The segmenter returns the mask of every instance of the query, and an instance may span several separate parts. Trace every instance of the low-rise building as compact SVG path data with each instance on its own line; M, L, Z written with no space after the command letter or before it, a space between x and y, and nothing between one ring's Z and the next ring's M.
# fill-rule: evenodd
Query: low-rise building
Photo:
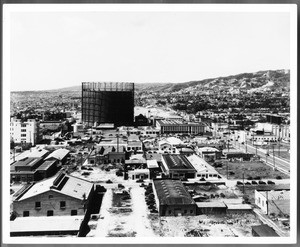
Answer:
M10 122L10 135L15 144L22 144L26 145L28 144L34 146L42 137L40 130L39 122L38 122L34 119L28 119L27 121L23 121L19 119L12 118Z
M196 204L193 200L188 192L180 180L176 180L166 179L158 180L154 179L153 182L153 190L155 195L156 203L159 212L159 216L192 216L196 215Z
M255 204L261 209L263 213L268 214L283 215L290 215L290 191L288 190L273 191L263 190L255 190Z
M251 226L252 228L252 236L257 237L279 237L279 236L275 231L275 230L266 224L262 224L262 225Z
M173 134L177 133L188 134L198 134L202 133L202 135L205 131L205 124L201 123L195 123L185 122L181 120L173 120L167 119L169 120L157 120L156 123L156 127L160 129L161 134Z
M200 178L205 178L205 180L216 180L221 178L221 177L217 171L209 164L202 158L201 158L197 155L190 155L192 156L188 156L187 158L195 169L196 169L197 173L196 176Z
M162 157L162 165L161 167L164 174L164 175L169 177L170 178L178 178L182 179L195 178L196 176L197 171L196 170L187 158L186 156L177 154L163 154Z
M64 216L62 219L62 216L44 217L17 217L14 221L10 221L10 237L31 236L55 236L59 237L63 235L72 235L76 236L80 229L84 215L80 216Z
M60 165L64 165L66 163L67 159L69 156L70 150L68 150L64 148L59 148L61 149L58 149L49 154L45 159L46 160L54 160L58 161L59 166Z
M133 180L144 179L148 179L150 178L150 174L149 169L135 169L133 170L129 170L128 173L128 178L132 179Z
M58 175L39 182L33 183L20 193L13 202L13 210L17 215L18 217L39 216L83 215L86 211L87 205L94 192L94 184L88 181L62 173L59 173Z
M23 159L18 161L17 161L10 166L10 177L11 181L20 182L29 182L36 181L39 179L37 175L36 169L43 163L43 159L41 158L29 158L27 157Z
M226 214L227 207L226 206L223 202L217 201L212 201L208 202L197 202L197 214Z

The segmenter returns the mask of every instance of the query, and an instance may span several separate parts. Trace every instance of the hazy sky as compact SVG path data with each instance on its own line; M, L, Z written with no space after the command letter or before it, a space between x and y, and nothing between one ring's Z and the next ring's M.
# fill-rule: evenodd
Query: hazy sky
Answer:
M52 89L78 85L83 81L117 81L140 82L182 82L235 74L245 72L253 72L269 69L290 69L290 32L289 13L253 12L234 13L200 12L98 12L19 12L11 14L11 91L28 90Z

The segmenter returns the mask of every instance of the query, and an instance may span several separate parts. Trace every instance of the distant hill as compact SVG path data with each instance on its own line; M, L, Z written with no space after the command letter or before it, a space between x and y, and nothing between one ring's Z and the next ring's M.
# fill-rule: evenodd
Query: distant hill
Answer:
M213 78L196 81L192 81L181 83L135 83L135 90L138 92L142 91L155 92L176 92L185 91L206 90L210 89L221 90L226 90L243 89L253 91L272 91L276 89L284 88L289 92L290 84L290 70L267 70L263 71L259 71L254 73L244 73L222 77ZM56 92L76 92L81 91L81 85L76 86L68 87L58 89L50 90L45 90L43 91Z

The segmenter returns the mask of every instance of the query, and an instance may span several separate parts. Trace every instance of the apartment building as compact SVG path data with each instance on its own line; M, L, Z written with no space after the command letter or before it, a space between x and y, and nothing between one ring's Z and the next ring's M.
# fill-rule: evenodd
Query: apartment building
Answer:
M10 135L12 140L17 144L31 144L33 147L41 138L40 129L39 122L38 122L34 119L28 119L27 121L23 121L19 119L12 118L10 122Z

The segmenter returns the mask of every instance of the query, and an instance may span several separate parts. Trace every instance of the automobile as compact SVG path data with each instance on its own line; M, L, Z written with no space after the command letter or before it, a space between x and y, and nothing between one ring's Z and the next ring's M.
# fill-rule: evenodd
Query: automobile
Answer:
M119 189L124 189L125 187L125 186L119 183L118 186Z
M113 183L110 179L105 182L108 184L109 184Z
M259 184L255 181L250 182L253 184L251 185L255 185Z
M139 179L135 181L138 183L143 183L145 181L143 179Z
M152 209L151 208L150 213L158 213L158 210L156 209Z
M260 184L266 184L266 182L260 180L259 182L258 180L258 184L262 185Z
M250 182L246 182L245 185L251 185L251 183Z
M237 181L237 185L242 185L244 184L240 181Z
M267 184L275 184L275 182L269 180L268 179Z

